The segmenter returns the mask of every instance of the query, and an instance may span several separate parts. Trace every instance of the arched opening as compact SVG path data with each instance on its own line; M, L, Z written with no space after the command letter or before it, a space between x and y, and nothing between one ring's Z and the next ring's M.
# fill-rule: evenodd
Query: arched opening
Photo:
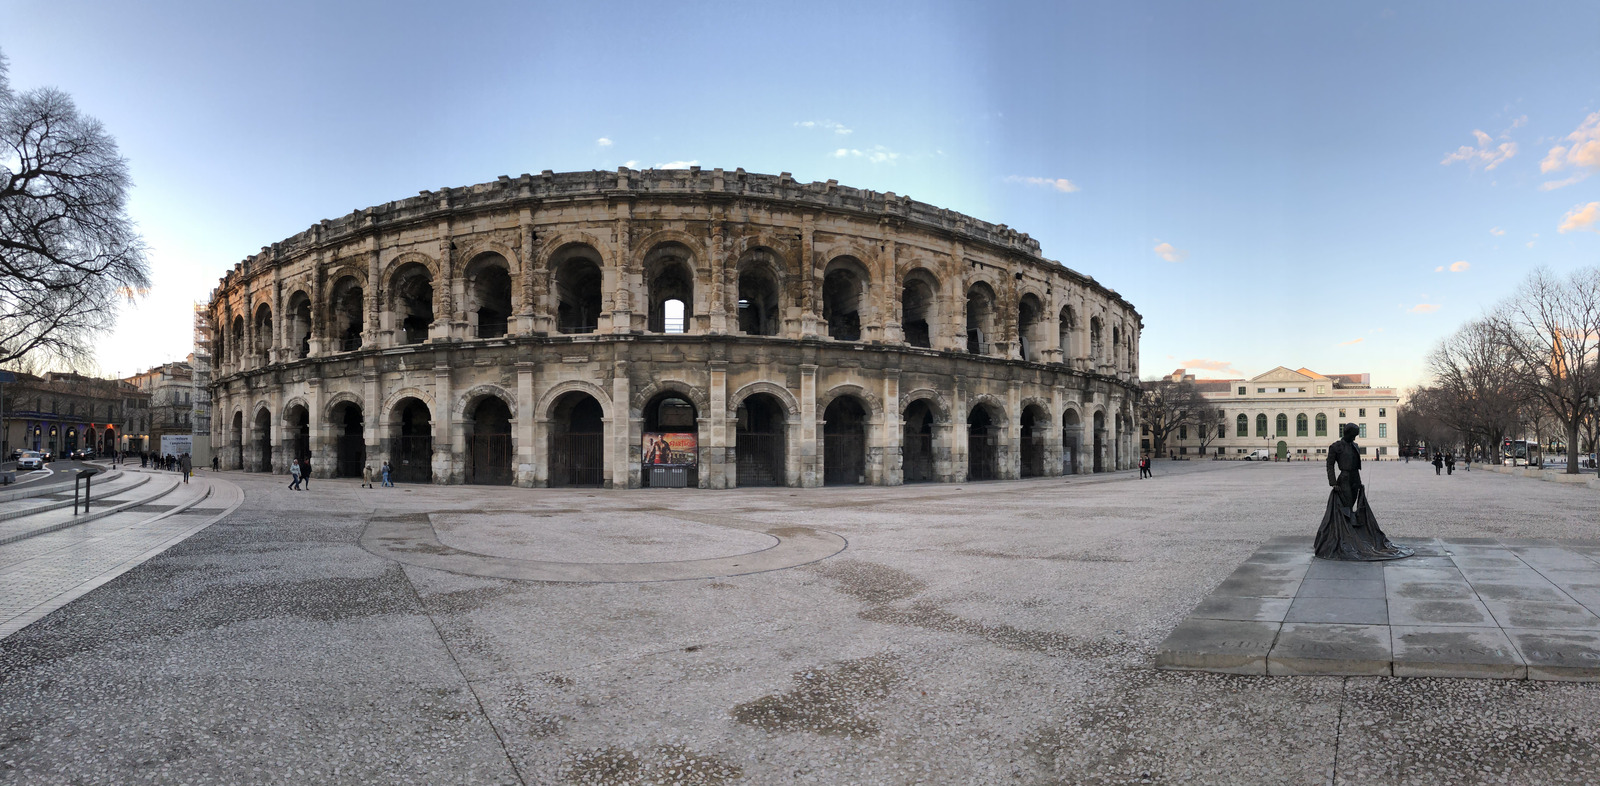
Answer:
M843 395L834 399L824 411L824 483L830 485L844 485L863 484L866 479L866 428L867 410L856 397Z
M513 482L513 455L511 415L508 405L500 397L489 395L480 399L472 406L465 426L467 431L467 463L465 477L468 484L509 485Z
M1081 441L1081 418L1076 410L1067 409L1063 417L1063 475L1074 475L1082 472Z
M242 412L235 412L230 430L230 442L232 449L231 463L230 469L243 469L243 457L244 441ZM158 446L152 445L153 449Z
M430 328L435 319L434 306L434 290L431 273L423 264L412 262L401 266L394 274L391 286L393 294L393 311L398 321L400 344L418 344L427 340Z
M243 316L236 316L233 321L232 331L233 335L232 345L233 355L232 359L235 364L242 364L245 356L245 321Z
M66 429L64 436L64 449L60 452L66 456L70 456L70 454L78 449L78 431L76 427L71 427Z
M475 323L475 335L479 338L497 338L507 334L512 308L512 286L507 260L499 253L486 253L477 257L467 268L468 314Z
M1242 438L1248 436L1248 418L1246 414L1240 413L1236 419L1236 437Z
M565 248L558 254L562 257L555 266L555 279L554 283L558 332L564 334L587 334L597 331L601 311L603 278L597 253L587 246L579 245Z
M430 408L419 399L409 397L399 402L391 415L392 479L401 482L427 483L433 480L432 462L433 434Z
M210 348L215 367L220 367L231 359L228 353L231 349L232 343L226 340L228 326L225 321L214 322L210 334Z
M85 450L98 450L98 436L93 426L86 426L83 432L83 446Z
M934 437L936 418L933 410L925 399L918 399L907 406L903 419L902 464L902 478L904 483L932 482L937 480L934 457Z
M1301 413L1296 416L1296 437L1309 437L1308 422L1307 414Z
M1324 437L1328 435L1328 421L1325 413L1317 413L1315 420L1315 435L1319 437Z
M260 363L265 364L271 361L270 349L273 345L273 331L271 307L266 304L261 304L255 312L254 325L254 343L253 352Z
M307 358L310 353L310 340L312 325L312 314L310 297L302 291L296 291L290 298L287 311L286 336L289 351L294 358Z
M1120 369L1122 364L1121 351L1121 333L1120 326L1113 326L1111 333L1112 337L1111 342L1111 361L1116 367Z
M1104 471L1104 454L1106 431L1106 419L1103 411L1096 411L1093 417L1093 442L1092 469L1096 474Z
M99 452L103 454L114 452L117 448L115 429L109 426L102 432L100 439L100 445Z
M932 325L936 323L937 283L927 271L918 270L907 276L903 287L901 301L901 321L906 343L914 347L931 348Z
M1024 408L1021 416L1020 475L1024 478L1045 476L1045 443L1049 417L1043 409L1035 405Z
M986 405L980 404L973 407L968 416L968 481L994 480L1000 477L998 460L1000 435L1005 420Z
M1064 306L1059 313L1058 324L1058 334L1059 346L1064 361L1069 360L1075 357L1075 348L1073 342L1073 336L1077 330L1076 315L1071 306Z
M683 394L673 391L665 391L653 397L643 408L642 484L647 487L686 487L693 488L698 486L698 410Z
M988 354L991 340L995 327L995 294L988 284L980 282L970 287L967 294L966 311L966 332L967 352L974 354Z
M780 288L770 273L760 268L748 268L739 274L737 306L740 332L749 335L774 336L779 334L780 322Z
M862 314L868 277L865 266L853 257L839 257L829 263L824 277L822 291L822 316L827 326L829 338L842 341L857 341L861 339Z
M1281 440L1277 442L1276 449L1276 458L1279 460L1286 460L1288 457L1288 447L1285 441Z
M273 472L273 448L271 436L271 414L265 409L260 409L254 417L254 439L257 451L257 460L254 471L261 472Z
M736 413L736 478L738 486L783 486L785 481L786 413L781 401L771 394L757 393L747 397L740 403Z
M693 322L694 278L690 252L677 243L668 243L655 247L646 258L645 269L648 285L648 328L650 332L675 334L688 332Z
M1025 361L1038 362L1042 359L1045 345L1044 338L1043 305L1036 296L1030 293L1021 298L1018 305L1018 325L1019 357Z
M362 347L363 338L365 306L363 289L359 280L352 276L344 276L335 283L330 300L331 306L329 322L331 326L334 351L353 351Z
M1090 357L1094 365L1097 366L1104 361L1102 323L1098 315L1090 318Z
M1266 415L1263 413L1257 415L1255 424L1256 436L1264 438L1268 436L1268 420Z
M331 412L331 424L334 429L334 477L361 477L366 460L366 449L364 437L364 419L361 405L346 400L335 405Z
M285 416L285 438L290 454L290 461L297 459L304 462L311 460L309 414L307 408L298 404L290 407Z
M1274 437L1285 437L1289 435L1288 426L1288 420L1287 415L1283 413L1279 413L1275 419L1275 424L1276 428Z
M574 391L560 396L551 407L549 441L549 487L598 487L603 485L604 447L604 417L602 407L595 398L586 393Z

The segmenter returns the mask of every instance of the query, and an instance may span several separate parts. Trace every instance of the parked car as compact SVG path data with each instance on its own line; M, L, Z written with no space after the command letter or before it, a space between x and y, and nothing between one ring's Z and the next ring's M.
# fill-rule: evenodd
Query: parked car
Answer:
M43 454L33 451L22 451L20 456L17 461L17 469L37 470L43 468L45 460Z
M1272 458L1272 451L1265 449L1257 449L1246 456L1244 460L1249 461L1270 461Z
M72 452L71 459L76 460L89 460L97 457L97 452L91 448L87 448Z

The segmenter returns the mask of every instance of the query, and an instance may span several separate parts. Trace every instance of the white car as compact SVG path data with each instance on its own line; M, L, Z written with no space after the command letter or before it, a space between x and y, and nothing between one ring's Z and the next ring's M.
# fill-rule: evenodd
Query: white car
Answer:
M24 451L18 460L17 465L17 470L36 470L43 469L44 465L44 460L41 453L34 451Z
M1272 451L1265 449L1257 449L1245 457L1245 461L1269 461L1272 457Z

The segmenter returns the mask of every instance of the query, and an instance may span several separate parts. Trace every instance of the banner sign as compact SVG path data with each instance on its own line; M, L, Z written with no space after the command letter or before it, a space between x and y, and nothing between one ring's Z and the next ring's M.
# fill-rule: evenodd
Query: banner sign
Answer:
M642 447L643 464L649 466L693 466L697 464L697 435L693 433L644 433Z
M192 454L192 435L186 434L182 435L161 435L161 451L162 455L180 456L186 453Z

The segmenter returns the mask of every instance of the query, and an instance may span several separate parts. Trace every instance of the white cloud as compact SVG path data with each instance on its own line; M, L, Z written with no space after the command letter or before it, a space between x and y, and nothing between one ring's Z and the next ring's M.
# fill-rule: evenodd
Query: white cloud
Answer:
M1490 234L1496 236L1503 236L1505 233L1505 231L1499 227L1494 227L1489 230Z
M675 169L686 169L693 166L698 166L700 162L697 160L679 160L656 164L653 168L666 170Z
M1436 312L1441 308L1440 304L1430 303L1420 303L1407 310L1412 313L1425 314L1430 314Z
M1436 273L1440 273L1444 272L1445 268L1441 265L1436 267L1434 271Z
M1470 263L1463 261L1458 261L1451 264L1449 267L1450 272L1455 273L1465 272L1467 270L1471 267Z
M1446 165L1457 162L1467 162L1474 167L1481 165L1487 170L1492 170L1500 164L1514 156L1518 149L1516 142L1508 141L1493 147L1494 139L1481 130L1474 129L1472 133L1477 142L1477 146L1461 146L1453 153L1447 154L1440 163Z
M609 138L605 137L601 137L596 140L596 144L601 147L610 147L615 143Z
M854 130L839 123L829 120L823 121L803 121L795 122L794 126L799 128L828 130L837 135L843 136L852 134Z
M1512 121L1511 129L1515 129L1527 124L1528 120L1528 116L1524 114Z
M1358 338L1352 340L1340 343L1339 346L1348 346L1360 343L1364 341L1364 338Z
M894 163L900 158L900 154L892 151L881 145L876 145L866 150L851 148L838 148L831 155L836 158L864 158L871 163Z
M1152 251L1168 262L1182 262L1189 256L1187 251L1178 249L1168 242L1159 242L1153 247Z
M1583 231L1600 232L1600 202L1591 202L1584 205L1576 206L1564 216L1557 232L1564 233L1571 231Z
M1065 178L1026 177L1013 175L1005 178L1005 182L1018 183L1035 186L1046 186L1063 193L1072 193L1080 190L1078 186Z
M1557 172L1571 168L1579 171L1565 179L1547 182L1541 185L1541 190L1552 190L1581 181L1600 169L1600 111L1589 114L1575 131L1565 137L1563 143L1552 147L1540 164L1541 173Z
M636 168L640 163L636 160L629 160L624 162L623 166L631 169Z

